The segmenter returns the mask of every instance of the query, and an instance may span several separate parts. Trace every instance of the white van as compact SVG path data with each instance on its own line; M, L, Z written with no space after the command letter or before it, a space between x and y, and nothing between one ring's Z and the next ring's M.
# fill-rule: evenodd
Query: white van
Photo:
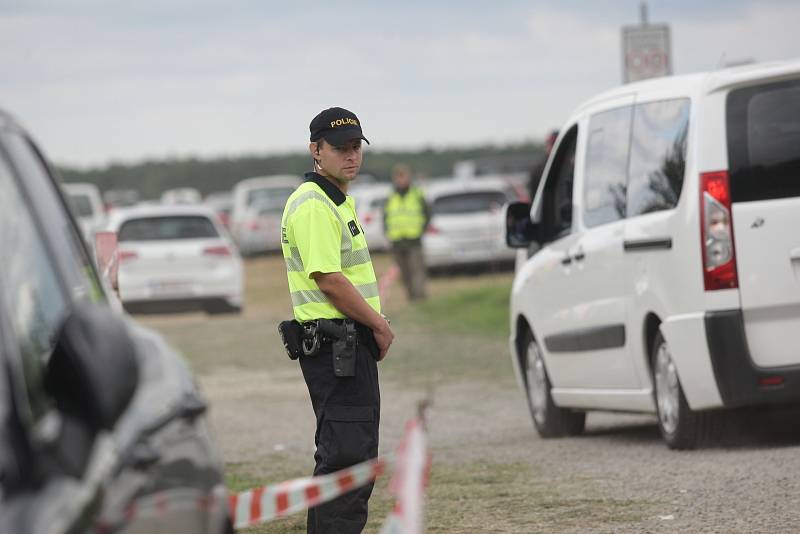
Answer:
M563 127L532 206L517 203L506 208L507 240L511 247L540 246L516 273L511 296L511 349L514 368L527 396L536 428L545 438L581 433L587 409L657 413L661 434L671 448L692 448L717 434L721 409L749 406L800 404L800 350L796 341L800 326L800 61L753 65L703 74L662 78L620 87L583 103Z
M263 177L249 178L237 183L233 189L233 205L230 217L230 230L237 243L241 243L243 239L243 232L247 232L246 223L251 211L256 204L263 201L267 201L271 198L280 197L285 198L303 182L299 177L292 175L275 175Z

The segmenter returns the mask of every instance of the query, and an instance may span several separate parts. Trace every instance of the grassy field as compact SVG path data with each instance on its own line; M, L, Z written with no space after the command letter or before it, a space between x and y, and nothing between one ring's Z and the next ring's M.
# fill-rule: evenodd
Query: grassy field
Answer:
M505 406L491 407L486 415L479 412L500 392L517 391L508 355L508 300L512 276L509 272L432 279L428 301L410 306L399 287L394 287L384 306L397 336L389 357L380 365L384 402L403 393L448 391L438 420L453 427L437 428L448 447L434 445L431 483L427 500L427 532L458 533L579 531L587 525L612 527L620 522L636 521L645 503L603 499L588 480L552 480L520 455L494 455L492 447L480 442L489 439L462 427L483 425ZM214 376L231 368L256 371L266 367L286 380L301 382L295 363L286 359L274 328L278 320L291 314L281 258L269 257L247 261L247 308L242 316L211 318L198 314L143 318L161 331L186 354L195 371L204 376ZM288 450L276 451L226 463L226 481L233 491L308 475L312 459ZM388 476L379 479L370 502L370 519L366 532L377 533L393 502L386 489ZM254 533L305 532L305 514L301 514L246 530ZM455 454L471 447L484 447L487 452L467 459ZM376 257L378 276L388 268L388 258ZM397 436L398 432L382 421L382 435ZM459 437L447 442L447 434L468 436L463 444ZM533 434L525 417L523 435ZM477 400L472 414L467 406ZM514 395L516 409L522 403Z

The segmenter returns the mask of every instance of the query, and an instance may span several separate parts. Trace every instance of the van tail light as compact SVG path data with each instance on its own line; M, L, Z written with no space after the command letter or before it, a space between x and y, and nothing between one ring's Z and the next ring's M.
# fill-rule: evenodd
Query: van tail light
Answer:
M374 218L374 214L372 212L366 213L362 219L362 223L365 224L370 224Z
M729 177L727 171L718 171L700 174L701 188L700 217L703 261L704 286L706 291L737 288L738 280L735 257Z
M230 256L231 252L229 247L224 245L215 246L207 247L203 250L203 255L218 256Z
M440 231L437 227L432 224L430 224L425 228L425 233L431 235L436 235L440 233Z
M119 250L117 254L118 254L118 260L120 263L132 260L138 258L138 253L132 250Z

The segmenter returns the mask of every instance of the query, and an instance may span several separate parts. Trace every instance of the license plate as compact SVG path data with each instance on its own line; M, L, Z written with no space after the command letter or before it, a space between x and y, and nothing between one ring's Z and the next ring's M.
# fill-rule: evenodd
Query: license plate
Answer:
M190 293L191 288L188 283L180 281L161 281L157 282L150 283L151 294L159 296L182 296Z

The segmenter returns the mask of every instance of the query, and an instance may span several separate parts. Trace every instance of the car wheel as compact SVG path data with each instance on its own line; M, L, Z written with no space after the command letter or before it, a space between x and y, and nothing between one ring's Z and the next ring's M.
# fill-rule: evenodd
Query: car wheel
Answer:
M578 412L556 406L551 395L551 386L548 378L540 348L533 336L528 331L523 345L524 351L523 357L524 371L524 379L529 407L535 428L541 437L550 438L579 435L584 431L586 412Z
M662 437L671 449L692 449L709 442L718 437L721 431L721 414L713 412L699 412L691 410L687 403L669 347L665 339L659 331L654 342L652 352L653 363L652 364L655 402L658 416L658 424Z

